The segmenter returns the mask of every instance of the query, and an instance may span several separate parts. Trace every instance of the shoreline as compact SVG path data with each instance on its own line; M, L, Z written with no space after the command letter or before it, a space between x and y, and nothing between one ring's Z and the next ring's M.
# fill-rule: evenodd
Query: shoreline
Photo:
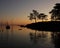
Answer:
M24 27L29 28L34 30L47 31L55 31L53 32L58 31L60 31L60 21L50 21L46 22L40 22L28 24L24 26L21 27Z

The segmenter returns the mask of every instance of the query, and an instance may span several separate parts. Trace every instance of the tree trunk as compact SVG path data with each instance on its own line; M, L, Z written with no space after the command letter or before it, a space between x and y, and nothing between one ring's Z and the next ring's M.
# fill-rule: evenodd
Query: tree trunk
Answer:
M35 19L35 24L36 22L36 17Z
M42 21L43 23L43 18Z

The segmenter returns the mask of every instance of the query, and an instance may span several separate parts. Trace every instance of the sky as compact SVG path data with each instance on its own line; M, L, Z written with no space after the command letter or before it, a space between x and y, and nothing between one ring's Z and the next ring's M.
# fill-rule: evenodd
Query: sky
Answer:
M27 16L29 16L29 15L32 11L33 9L38 11L40 13L44 13L49 16L47 17L51 17L50 16L49 12L53 9L53 7L56 3L60 3L60 0L0 0L0 23L1 21L5 23L7 22L12 23L13 22L15 24L28 24L33 22L32 20L31 22Z

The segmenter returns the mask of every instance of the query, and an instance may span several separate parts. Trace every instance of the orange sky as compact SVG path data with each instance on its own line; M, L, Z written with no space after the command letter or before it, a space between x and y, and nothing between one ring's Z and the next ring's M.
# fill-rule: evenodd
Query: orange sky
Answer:
M3 22L7 22L8 20L9 23L13 22L15 24L26 24L34 22L33 20L32 22L28 19L27 15L28 17L29 15L32 11L34 9L38 11L40 13L46 13L44 14L48 15L48 19L50 17L49 13L53 8L53 7L55 4L60 2L60 0L0 0L0 23L2 19Z

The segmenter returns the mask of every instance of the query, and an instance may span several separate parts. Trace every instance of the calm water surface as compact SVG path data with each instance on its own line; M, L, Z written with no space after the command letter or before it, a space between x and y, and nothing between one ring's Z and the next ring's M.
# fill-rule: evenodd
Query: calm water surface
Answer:
M60 48L60 33L59 32L55 33L57 32L44 31L30 30L32 29L23 28L16 26L15 26L9 30L5 30L7 29L3 28L2 32L0 28L0 48L4 48L2 47L6 48L4 47L9 48ZM20 30L19 31L19 29L20 29Z

